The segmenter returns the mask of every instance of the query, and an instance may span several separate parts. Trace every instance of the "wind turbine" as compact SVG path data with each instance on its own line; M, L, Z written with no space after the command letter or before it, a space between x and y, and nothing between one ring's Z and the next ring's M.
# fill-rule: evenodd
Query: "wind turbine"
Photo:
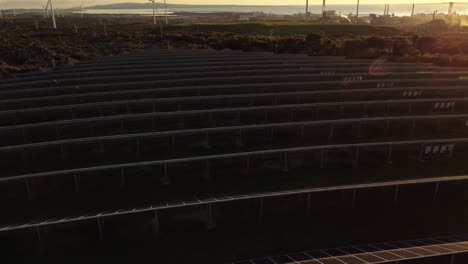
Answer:
M53 9L52 0L48 0L46 8L46 11L50 5L50 7L51 15L53 28L56 29L57 29L55 18L54 10Z
M154 25L158 24L156 22L156 15L155 11L156 7L156 0L148 0L148 1L153 3L153 23Z

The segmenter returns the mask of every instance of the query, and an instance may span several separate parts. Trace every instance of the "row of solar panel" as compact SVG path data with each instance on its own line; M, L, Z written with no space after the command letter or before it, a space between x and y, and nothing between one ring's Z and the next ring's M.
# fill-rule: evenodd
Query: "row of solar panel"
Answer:
M168 204L152 205L145 207L122 209L110 211L91 213L84 215L34 221L25 223L21 223L0 227L0 232L10 231L44 226L48 226L73 222L77 222L94 219L147 212L152 212L160 210L193 206L200 205L205 205L221 203L225 203L242 200L248 200L286 196L298 195L312 193L316 193L347 190L355 190L376 188L397 186L414 185L421 185L426 184L464 181L468 180L468 174L461 176L456 176L435 178L417 179L396 181L382 182L336 186L300 189L272 192L244 194L240 194L231 196L213 197L207 199L179 202Z
M262 129L301 128L313 127L323 125L357 124L376 123L383 122L426 121L434 123L445 121L450 121L455 123L459 122L463 123L465 127L468 127L468 114L449 114L445 115L402 116L374 117L325 120L296 122L270 123L254 125L227 126L221 127L215 127L195 129L171 130L167 131L121 134L106 136L86 137L78 138L64 139L64 134L56 135L58 140L51 140L51 135L48 135L47 141L30 142L34 139L29 139L27 144L12 144L4 147L0 147L0 151L10 151L48 146L72 144L82 144L103 141L107 141L131 139L139 139L163 137L174 137L186 135L209 134L230 132L237 133L241 136L243 132ZM390 122L387 127L390 128L391 124Z
M335 264L350 264L383 263L415 259L458 254L468 252L468 236L464 235L458 236L440 237L416 240L397 241L386 243L360 245L347 247L307 251L290 254L242 261L234 262L234 264Z
M468 142L468 138L453 138L451 139L417 140L385 142L358 143L352 144L323 145L315 146L306 146L290 148L264 150L234 153L229 153L216 155L202 156L195 156L182 158L159 160L143 161L139 162L97 166L91 167L93 166L79 168L42 172L4 177L0 178L0 182L7 182L62 175L91 172L98 172L131 168L150 166L166 166L170 164L178 164L191 162L227 159L247 157L268 155L271 154L282 154L299 152L328 150L354 148L378 147L387 148L394 146L404 145L408 146L415 145L419 146L429 144L452 144Z

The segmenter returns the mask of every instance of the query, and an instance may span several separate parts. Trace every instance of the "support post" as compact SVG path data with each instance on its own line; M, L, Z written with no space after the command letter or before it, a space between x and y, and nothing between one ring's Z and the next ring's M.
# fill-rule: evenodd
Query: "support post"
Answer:
M397 206L398 205L399 191L399 187L397 184L395 187L394 197L393 198L394 206Z
M123 133L124 127L124 119L121 119L120 122L120 133Z
M424 145L422 144L421 143L420 148L419 161L422 161L420 162L425 161L423 159L424 149Z
M284 153L283 168L283 172L287 172L289 171L288 162L288 153L286 152Z
M58 139L60 138L60 134L59 127L57 124L55 127L55 132L57 140Z
M79 175L78 173L74 173L73 175L74 179L75 191L75 193L79 193Z
M437 182L436 181L435 185L433 197L433 201L436 201L438 196L439 188L439 184L441 183Z
M26 144L27 144L26 135L25 129L24 126L21 130L22 137L23 139L23 143Z
M238 146L242 146L243 144L243 140L242 129L239 129L239 135L236 139L236 143Z
M41 229L40 229L41 227L39 226L37 226L35 227L38 240L38 242L42 244L41 241L42 243Z
M205 166L203 174L203 178L207 180L211 179L210 178L210 161L208 160L205 161Z
M169 182L168 171L167 163L165 163L164 166L164 174L162 178L161 179L161 184L164 185L169 185L170 181Z
M410 134L411 138L412 137L415 135L416 121L414 120L412 120Z
M98 227L99 235L99 239L102 240L103 238L103 222L101 218L97 218Z
M455 264L455 256L457 255L453 254L450 256L450 264Z
M360 138L362 137L362 122L358 122L357 133L357 137Z
M355 166L357 166L359 162L359 147L356 147L355 149L355 153L354 162L353 162Z
M216 228L216 223L214 219L212 207L212 204L207 204L207 218L208 216L207 223L207 229L210 230Z
M356 205L356 201L357 189L353 189L352 194L352 209L354 209Z
M175 150L175 136L173 136L175 135L171 136L171 146L170 147L172 152L176 151Z
M387 152L387 157L386 161L387 163L391 163L392 153L392 144L389 144L389 146Z
M120 189L124 189L125 185L125 170L126 169L122 168L120 170Z
M25 181L26 188L28 200L32 200L32 192L29 179L26 178Z
M154 215L152 223L152 229L154 237L158 237L159 235L160 229L160 225L159 221L158 212L156 209L154 212Z
M322 149L320 152L321 157L320 160L320 167L323 168L324 168L325 162L325 151Z
M206 149L210 149L211 148L210 141L209 133L207 133L209 132L205 133L205 144L204 144Z
M28 166L27 165L27 163L25 150L24 148L22 149L21 150L21 159L24 167Z
M140 139L138 136L136 139L136 156L140 156Z
M258 223L262 223L263 221L263 198L259 198L258 201Z

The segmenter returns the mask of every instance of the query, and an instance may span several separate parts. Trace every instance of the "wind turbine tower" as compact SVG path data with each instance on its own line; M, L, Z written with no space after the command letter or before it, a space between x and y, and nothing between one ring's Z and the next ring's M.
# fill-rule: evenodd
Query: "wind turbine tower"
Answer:
M51 15L53 28L56 29L57 29L56 21L55 19L55 15L52 3L52 0L48 0L47 6L50 6Z
M360 0L357 0L357 4L356 17L356 23L359 23L359 14Z
M454 2L449 2L448 16L449 15L450 17L453 13Z

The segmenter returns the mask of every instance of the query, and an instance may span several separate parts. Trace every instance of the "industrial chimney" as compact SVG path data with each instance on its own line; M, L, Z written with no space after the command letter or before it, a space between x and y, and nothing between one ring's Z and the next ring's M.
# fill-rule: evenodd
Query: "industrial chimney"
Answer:
M449 2L448 14L450 17L453 13L453 10L454 2Z

